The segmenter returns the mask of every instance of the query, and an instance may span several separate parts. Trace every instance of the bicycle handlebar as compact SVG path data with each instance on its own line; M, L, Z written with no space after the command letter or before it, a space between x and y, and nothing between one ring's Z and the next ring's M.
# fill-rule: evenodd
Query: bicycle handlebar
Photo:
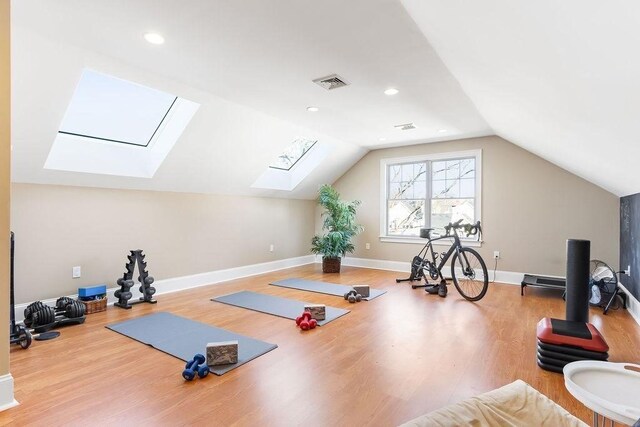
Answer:
M482 234L482 230L481 225L479 220L474 224L462 224L462 218L454 223L450 223L444 227L447 236L450 234L451 230L456 230L462 228L465 230L467 237L474 236L479 233Z

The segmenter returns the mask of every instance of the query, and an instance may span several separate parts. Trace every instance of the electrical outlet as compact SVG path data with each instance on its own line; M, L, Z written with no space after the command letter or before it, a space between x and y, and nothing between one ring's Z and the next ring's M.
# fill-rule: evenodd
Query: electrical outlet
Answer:
M625 269L625 274L628 276L632 275L631 274L631 268L629 264L626 270Z
M371 245L369 244L371 243L366 243L365 245L365 249L368 250L370 250Z
M270 252L274 252L274 244L270 244L269 250Z
M81 268L80 266L76 266L72 268L72 278L80 278L81 276Z
M493 255L494 257L494 259L499 259L500 257L500 252L498 251L494 251Z

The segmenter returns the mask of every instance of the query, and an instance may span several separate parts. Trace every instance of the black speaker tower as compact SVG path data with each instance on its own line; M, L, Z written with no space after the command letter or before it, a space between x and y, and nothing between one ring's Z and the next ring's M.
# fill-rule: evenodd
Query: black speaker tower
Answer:
M588 307L589 295L589 274L590 252L590 241L586 240L570 239L567 242L566 305L566 320L579 322L588 323L589 319Z

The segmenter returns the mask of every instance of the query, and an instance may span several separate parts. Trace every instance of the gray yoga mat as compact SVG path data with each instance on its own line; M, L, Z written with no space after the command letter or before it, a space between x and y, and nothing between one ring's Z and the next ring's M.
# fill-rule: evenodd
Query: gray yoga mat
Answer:
M254 339L166 312L161 312L106 326L107 328L185 361L191 360L198 353L205 355L206 343L234 340L238 340L238 363L210 367L210 372L221 375L276 348L277 345Z
M305 304L311 303L295 300L247 291L242 291L235 293L213 298L211 300L256 311L291 319L295 319L303 313ZM318 321L318 325L323 325L340 317L351 312L348 310L326 306L326 320Z
M339 296L343 297L343 295L353 289L352 286L323 282L306 280L304 279L293 278L273 282L271 285L307 291ZM386 293L386 291L377 289L370 288L370 296L362 299L367 301L378 297Z

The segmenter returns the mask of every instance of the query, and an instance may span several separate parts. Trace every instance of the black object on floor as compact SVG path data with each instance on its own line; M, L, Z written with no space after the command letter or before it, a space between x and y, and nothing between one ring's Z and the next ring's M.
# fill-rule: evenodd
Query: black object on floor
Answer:
M521 295L524 295L524 288L528 286L545 288L549 289L566 290L566 279L562 278L535 275L529 274L525 274L523 279L521 283Z
M24 349L28 348L32 342L32 336L29 330L22 326L16 324L15 317L15 306L14 283L14 265L15 243L15 235L11 230L10 235L10 332L9 336L10 344L19 344Z
M563 372L563 367L561 367L554 365L548 364L544 362L543 362L539 359L537 359L537 362L538 366L545 370L562 374Z
M52 339L56 338L60 336L60 332L56 331L50 331L48 332L44 332L33 335L34 339L37 341L43 341Z
M56 302L55 308L40 301L36 301L28 305L24 311L24 324L33 329L34 332L44 332L57 327L79 324L85 322L85 305L80 302L68 297L61 297Z
M114 331L185 361L191 360L194 354L203 353L208 343L226 341L238 341L238 362L233 364L214 366L210 367L210 371L217 375L221 375L278 347L277 345L251 338L209 325L165 312L160 312L149 315L106 326L110 330ZM144 363L153 363L146 358Z
M569 346L563 346L545 343L544 343L539 340L537 341L539 349L563 354L567 356L573 356L581 358L581 360L608 360L608 352L596 352L575 347Z
M122 278L118 279L117 283L121 288L115 291L114 296L119 299L113 305L121 308L130 309L132 305L144 302L154 304L158 302L153 297L157 289L151 286L154 282L154 278L150 276L146 268L147 264L144 260L146 255L139 249L137 250L130 250L131 254L127 256L128 262L125 266L125 272ZM139 274L137 279L140 284L139 290L143 296L136 301L130 302L132 295L131 288L136 285L133 280L134 272L137 265Z
M595 360L606 361L608 357L608 346L598 330L592 325L587 323L567 321L557 319L543 318L537 325L537 355L538 364L541 368L555 372L559 372L556 368L562 368L569 363L581 360Z
M589 292L590 288L589 284L590 246L590 241L586 240L570 239L567 242L567 275L566 298L566 320L587 323L589 320Z

